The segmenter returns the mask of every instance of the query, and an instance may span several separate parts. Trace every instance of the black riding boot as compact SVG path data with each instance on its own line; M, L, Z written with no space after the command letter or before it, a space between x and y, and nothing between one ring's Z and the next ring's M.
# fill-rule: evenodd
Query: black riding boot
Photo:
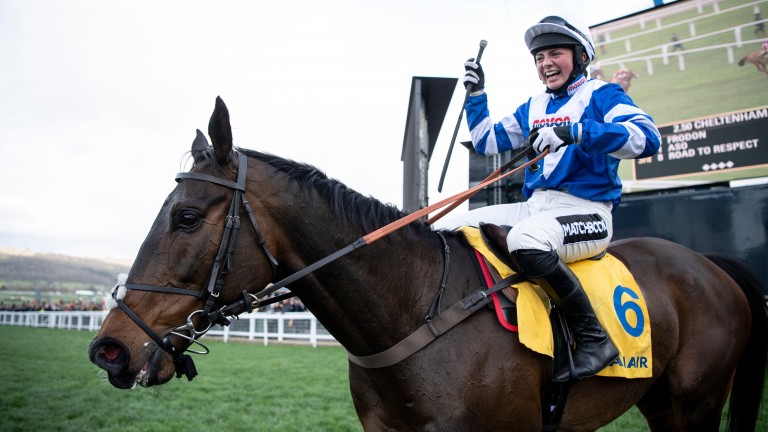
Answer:
M561 310L573 332L576 346L573 355L574 371L567 367L555 373L554 381L563 381L574 378L581 379L593 376L618 357L619 352L599 322L589 301L578 279L573 273L559 258L556 251L546 251L526 249L513 251L511 255L523 271L524 276L535 281L549 296L555 305Z

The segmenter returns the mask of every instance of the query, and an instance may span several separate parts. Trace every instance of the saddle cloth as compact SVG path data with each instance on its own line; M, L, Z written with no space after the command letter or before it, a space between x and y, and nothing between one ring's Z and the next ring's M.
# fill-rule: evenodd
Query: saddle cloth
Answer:
M567 264L579 279L599 320L620 352L619 358L599 372L597 376L632 378L647 378L652 376L652 353L650 320L644 297L633 277L624 264L609 253L599 261L587 260ZM533 351L553 357L554 345L552 330L549 318L549 301L547 296L539 287L528 282L524 282L510 287L519 291L516 303L519 336L520 342ZM503 279L515 273L494 255L482 239L478 227L460 227L470 245L491 264Z

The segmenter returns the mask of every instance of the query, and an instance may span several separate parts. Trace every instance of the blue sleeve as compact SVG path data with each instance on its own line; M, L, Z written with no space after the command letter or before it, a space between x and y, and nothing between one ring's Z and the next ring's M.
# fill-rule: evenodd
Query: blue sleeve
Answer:
M660 145L660 134L651 117L637 106L627 94L617 84L607 84L594 91L589 104L580 122L582 126L580 148L588 153L609 155L619 159L643 158L657 153Z
M527 132L527 103L522 106L512 115L506 117L497 123L492 122L488 108L486 93L476 96L470 96L465 107L469 129L474 148L480 154L497 154L509 150L519 148L524 141L523 124Z

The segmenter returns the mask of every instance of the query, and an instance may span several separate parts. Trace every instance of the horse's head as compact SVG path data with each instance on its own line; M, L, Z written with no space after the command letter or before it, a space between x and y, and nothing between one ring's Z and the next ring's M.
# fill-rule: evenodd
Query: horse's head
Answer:
M88 350L91 361L107 371L111 383L118 388L130 388L138 384L145 386L165 383L176 373L192 379L196 373L191 358L183 352L204 353L208 350L196 340L216 321L225 321L223 315L215 315L224 306L238 304L250 309L249 297L244 291L253 291L266 285L274 276L276 262L266 245L272 240L263 236L257 222L259 209L254 210L244 198L247 166L247 158L232 149L232 135L228 111L222 100L218 98L209 125L212 148L199 130L191 148L194 164L190 172L177 175L178 184L165 201L149 233L141 247L127 279L120 282L113 291L113 306ZM265 260L252 260L238 259L238 250L253 248L258 244L263 249ZM229 274L230 267L244 270ZM241 215L244 229L240 230Z

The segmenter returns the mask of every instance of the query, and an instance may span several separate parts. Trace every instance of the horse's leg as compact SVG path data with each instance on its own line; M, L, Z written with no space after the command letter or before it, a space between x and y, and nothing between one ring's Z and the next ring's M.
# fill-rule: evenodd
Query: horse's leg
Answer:
M669 384L665 376L654 382L654 384L651 388L636 405L640 411L645 417L651 431L655 432L678 431L679 427L675 417L668 386Z
M672 398L666 377L658 381L638 403L637 407L645 417L652 432L682 431L703 431L710 430L718 432L722 408L727 396L727 387L720 392L716 391L709 396L696 398L692 400L679 400L679 398ZM679 420L675 415L680 415Z
M654 377L659 372L658 380L638 404L653 430L715 431L719 429L720 417L730 386L730 382L749 334L749 307L740 288L708 259L675 245L662 243L657 240L646 239L616 244L611 248L612 253L626 256L639 285L646 288L646 297L652 321ZM657 287L663 287L663 295L658 295ZM671 405L674 415L668 413ZM677 317L674 321L667 317Z
M594 431L610 423L627 411L645 394L652 383L650 379L630 379L603 377L597 377L572 382L568 397L561 421L559 430L574 432L581 432Z
M670 399L675 418L681 431L718 431L722 411L729 392L730 376L735 367L737 359L722 351L713 349L713 353L709 359L701 358L701 364L689 363L690 357L686 356L668 371ZM652 419L660 426L671 424L671 417L663 412L664 405L657 402L657 406L649 405L643 406L652 414L650 408L659 409L655 418L649 419L649 425Z
M749 334L748 306L738 286L708 262L692 264L687 273L679 275L679 286L677 303L681 319L678 355L666 370L672 405L682 431L718 431L721 413L729 392L732 377Z

